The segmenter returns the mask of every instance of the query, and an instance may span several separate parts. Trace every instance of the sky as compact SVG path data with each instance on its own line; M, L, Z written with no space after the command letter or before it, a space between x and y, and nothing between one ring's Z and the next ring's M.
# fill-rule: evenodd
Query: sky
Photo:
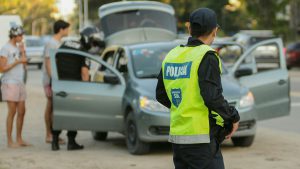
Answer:
M57 6L59 10L61 15L63 16L61 17L65 17L71 14L76 6L76 4L75 0L57 0Z

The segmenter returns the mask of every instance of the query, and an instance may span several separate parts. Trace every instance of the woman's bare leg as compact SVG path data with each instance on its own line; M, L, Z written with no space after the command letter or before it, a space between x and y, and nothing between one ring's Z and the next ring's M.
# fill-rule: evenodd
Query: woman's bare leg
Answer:
M18 147L18 145L13 142L12 135L13 125L14 119L17 109L17 102L7 101L8 108L8 112L6 124L7 130L7 143L8 147L15 148L13 147Z

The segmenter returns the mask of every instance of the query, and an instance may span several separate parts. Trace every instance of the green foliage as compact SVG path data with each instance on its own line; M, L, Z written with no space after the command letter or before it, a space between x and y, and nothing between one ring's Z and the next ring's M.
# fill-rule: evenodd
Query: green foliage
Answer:
M30 34L32 29L32 25L35 25L38 30L36 31L39 32L43 31L47 33L51 32L52 28L52 26L50 23L54 20L53 18L53 14L58 11L57 10L56 3L55 5L56 0L32 0L28 1L22 0L0 0L0 15L7 14L20 15L21 18L23 22L24 27L27 33Z

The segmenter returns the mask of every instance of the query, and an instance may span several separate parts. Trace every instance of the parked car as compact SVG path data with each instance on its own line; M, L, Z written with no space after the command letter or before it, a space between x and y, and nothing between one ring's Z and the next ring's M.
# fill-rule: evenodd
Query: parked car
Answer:
M275 36L271 30L241 30L231 38L231 42L232 41L239 43L239 44L244 46L244 47L248 48L253 45L261 41L269 39L275 38Z
M37 65L40 70L42 67L43 61L43 57L44 45L40 37L36 36L25 36L26 51L26 55L29 60L28 64L35 65Z
M133 154L143 154L149 152L150 142L166 142L168 137L170 116L169 110L155 100L155 89L157 81L156 78L161 67L162 61L170 49L182 43L182 41L171 41L166 42L155 42L139 44L119 45L114 45L107 48L100 57L81 52L69 50L59 50L55 53L51 53L51 64L53 72L52 83L54 106L54 129L82 130L91 130L95 140L105 140L109 131L119 132L125 135L128 151ZM235 105L240 113L241 119L239 130L235 134L232 139L235 146L250 146L253 142L256 131L256 121L266 119L288 115L290 110L289 80L282 48L282 43L281 39L272 39L257 43L244 52L229 70L225 65L222 77L222 81L225 97L231 105ZM65 53L71 53L75 57L83 57L91 62L90 72L91 82L73 81L65 79L61 79L59 75L59 68L56 64L56 57L63 57ZM274 57L278 62L262 59L256 50L261 47L268 46L273 45L278 51Z
M293 43L287 46L286 50L286 54L287 68L290 69L293 67L299 67L300 65L300 42L296 42L294 43Z

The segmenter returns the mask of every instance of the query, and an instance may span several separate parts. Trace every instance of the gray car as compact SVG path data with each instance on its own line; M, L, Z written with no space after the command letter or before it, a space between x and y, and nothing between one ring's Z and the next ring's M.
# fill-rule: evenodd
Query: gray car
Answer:
M127 45L116 45L108 47L103 53L101 57L81 52L69 50L59 50L51 54L51 62L53 73L54 125L54 129L83 130L87 130L92 131L95 140L105 140L108 132L119 132L125 135L128 151L133 154L143 154L149 152L149 147L151 142L166 142L168 137L170 116L169 110L155 100L155 89L157 81L157 76L161 67L161 63L169 50L182 43L182 40L176 41L143 43ZM235 146L250 146L253 142L256 131L256 121L266 119L288 115L290 110L289 81L288 73L286 69L281 39L272 39L257 43L245 51L228 70L225 66L222 76L222 82L224 90L224 95L231 105L236 106L241 116L241 120L239 129L232 139ZM90 62L90 75L91 79L89 82L75 81L60 79L57 69L56 61L57 53L70 53L77 57L83 57ZM261 57L257 51L261 47L269 47L269 45L277 49L272 59Z

